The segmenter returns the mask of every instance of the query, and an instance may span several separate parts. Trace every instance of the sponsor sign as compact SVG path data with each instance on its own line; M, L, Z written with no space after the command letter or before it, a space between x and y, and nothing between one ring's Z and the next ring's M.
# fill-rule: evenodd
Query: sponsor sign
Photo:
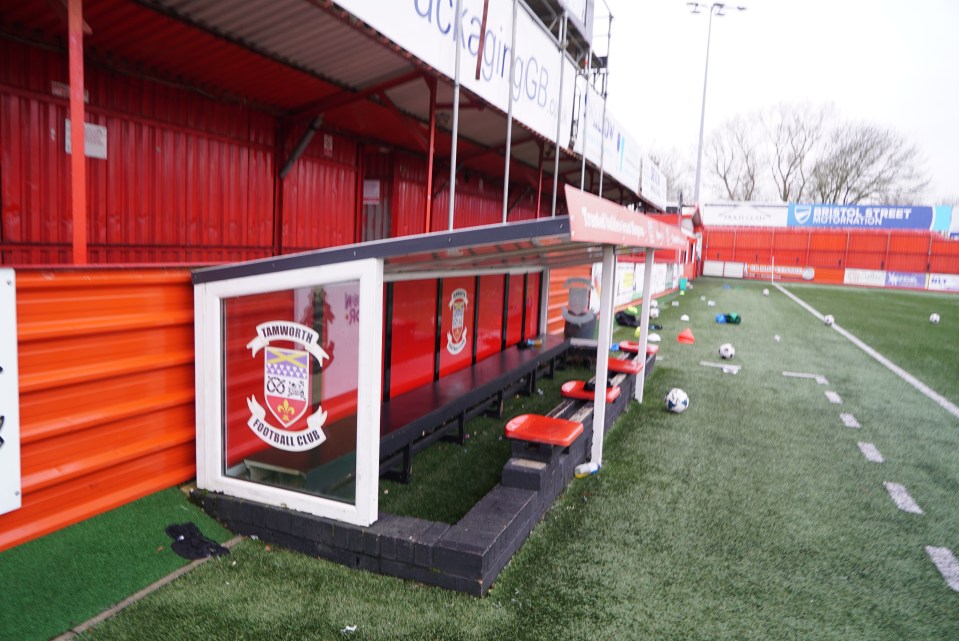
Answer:
M462 0L462 12L459 18L459 40L455 43L456 33L455 1L447 0L413 0L374 3L369 0L335 0L336 4L359 18L407 51L451 79L455 77L455 47L459 46L461 59L460 78L461 84L504 112L508 111L510 87L514 93L513 114L515 118L550 141L555 139L557 131L557 115L561 113L560 146L569 147L576 70L572 62L565 56L561 65L557 43L521 3L517 16L516 64L512 84L509 79L512 24L512 0L489 0L486 31L481 34L484 0ZM481 39L484 43L479 80L474 75ZM564 97L560 97L560 71L564 74Z
M453 355L459 354L465 347L467 343L466 310L468 306L467 291L461 287L452 292L448 306L452 314L451 330L447 334L447 351Z
M107 160L107 127L86 123L84 124L84 148L86 157L101 159ZM67 154L72 154L72 135L71 122L68 118L65 122L65 150Z
M665 209L667 202L667 197L668 187L666 177L655 163L648 157L643 157L640 190L643 196L653 204L661 209Z
M327 439L322 429L328 414L320 407L306 419L306 428L292 429L311 405L311 356L322 367L329 356L319 344L319 334L311 328L293 322L276 320L260 324L256 328L256 336L247 345L255 358L262 349L263 353L264 397L267 407L262 407L254 395L246 399L250 414L248 426L261 440L273 447L289 451L303 451L315 448ZM270 345L275 340L301 345L303 349L288 349ZM274 418L278 425L273 424Z
M579 81L580 97L580 125L573 146L575 153L582 154L598 167L602 163L603 171L638 194L640 186L641 157L637 143L629 136L618 122L607 112L604 119L603 97L580 77Z
M929 206L892 206L801 204L789 203L787 224L791 227L810 227L821 228L834 227L870 229L930 230L933 223L933 208Z
M847 268L844 272L844 284L859 286L886 287L886 272L881 270L870 270Z
M812 281L815 276L815 268L809 267L749 264L744 264L743 278L764 279L768 279L772 276L779 279Z
M938 291L946 291L959 292L959 274L930 274L929 277L928 289Z
M673 227L595 196L566 185L566 194L570 223L570 239L580 242L592 242L660 249L686 250L689 245L686 237L677 227Z
M363 205L379 205L381 196L380 182L379 180L363 180Z
M885 287L894 288L925 289L926 283L926 273L914 273L896 272L886 271Z
M766 205L746 203L721 203L719 204L704 204L701 208L701 216L704 225L708 227L724 226L761 227L787 227L788 208L787 204L770 204Z

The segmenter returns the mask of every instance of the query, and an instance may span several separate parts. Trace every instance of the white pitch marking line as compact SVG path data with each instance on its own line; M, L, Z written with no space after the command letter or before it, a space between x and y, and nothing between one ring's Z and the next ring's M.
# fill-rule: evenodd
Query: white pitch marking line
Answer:
M847 413L841 413L840 417L845 426L851 428L859 428L862 426L860 424L854 416L854 415Z
M955 591L959 591L959 563L953 554L948 548L942 547L926 546L925 550L950 588Z
M825 394L829 401L834 404L842 404L842 400L840 396L834 391L826 391Z
M884 462L884 459L874 444L865 442L859 442L858 445L859 449L867 460L873 462L880 463Z
M907 372L847 331L834 323L832 328L880 363L895 373L908 383L955 417L959 419L959 407L949 401ZM821 320L823 316L816 310L780 285L774 283L775 287L802 307Z
M899 509L906 512L917 514L925 514L922 510L911 496L903 485L886 481L884 484L890 496Z
M741 368L741 366L737 365L717 363L713 362L701 361L699 365L704 366L713 367L722 369L724 373L738 374L738 372Z
M829 383L827 379L823 376L817 376L815 379L818 384L823 385L828 385Z
M817 379L821 378L821 376L817 374L809 373L792 372L788 371L785 371L781 374L786 377Z

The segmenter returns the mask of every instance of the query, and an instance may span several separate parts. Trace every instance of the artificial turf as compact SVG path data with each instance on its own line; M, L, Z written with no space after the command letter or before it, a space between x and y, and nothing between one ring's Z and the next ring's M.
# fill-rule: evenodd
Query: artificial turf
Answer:
M89 619L189 562L170 550L171 538L165 534L165 528L173 523L195 522L206 536L221 542L230 538L230 533L187 501L178 488L170 488L41 538L0 553L0 639L12 641L45 641Z
M431 639L950 639L959 631L959 595L950 590L923 550L928 544L959 551L959 469L954 456L959 440L956 419L776 290L762 297L763 283L699 279L691 292L663 300L661 357L647 385L646 404L633 404L606 436L604 467L597 475L573 481L483 599L349 569L247 540L228 557L211 561L85 634L82 639L192 640ZM840 289L824 312L875 348L888 329L854 322L869 311ZM883 481L902 482L926 513L922 516L898 511L883 488ZM737 348L738 375L699 365L701 361L718 361L717 347L727 341ZM671 387L683 387L692 401L685 415L666 414L660 400ZM873 442L886 459L882 465L865 461L856 445L859 441ZM742 325L718 325L713 318L722 311L742 314ZM783 370L820 374L830 383L783 377ZM942 311L941 335L956 337L952 312ZM674 337L688 325L698 339L694 345L679 345ZM845 428L839 412L854 414L862 428ZM830 404L824 391L840 394L843 405ZM418 483L422 459L416 458L413 484ZM911 371L907 348L898 364ZM943 381L928 381L945 395ZM452 447L446 458L465 455ZM717 302L708 308L700 295Z

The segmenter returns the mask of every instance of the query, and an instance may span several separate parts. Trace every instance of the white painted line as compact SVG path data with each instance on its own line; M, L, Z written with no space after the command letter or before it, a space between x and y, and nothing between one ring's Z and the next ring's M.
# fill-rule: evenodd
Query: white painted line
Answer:
M859 442L858 446L863 455L868 461L880 463L884 462L884 458L873 443Z
M911 496L903 485L897 483L887 482L883 482L890 496L899 509L906 512L917 514L925 514L922 510Z
M845 426L851 428L860 428L861 426L855 417L851 414L845 413L841 413L840 417Z
M718 363L713 362L701 361L700 364L702 366L712 367L721 369L725 373L737 374L741 368L741 366L737 365Z
M842 400L840 396L834 391L826 391L825 394L829 401L834 404L842 404Z
M955 591L959 591L959 563L953 554L948 548L942 547L926 546L927 553L950 588Z
M815 380L818 384L823 385L828 385L829 383L827 379L823 376L817 376Z
M873 358L895 373L908 383L955 417L959 419L959 408L910 374L898 366L853 335L834 323L832 328ZM778 284L773 284L776 288L822 321L822 315L813 308Z
M789 377L800 378L817 379L821 376L817 374L807 373L802 373L796 372L784 371L782 376Z

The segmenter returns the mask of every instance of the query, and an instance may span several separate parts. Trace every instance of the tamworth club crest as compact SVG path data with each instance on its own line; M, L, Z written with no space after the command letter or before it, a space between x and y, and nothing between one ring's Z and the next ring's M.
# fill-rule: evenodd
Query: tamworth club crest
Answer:
M467 342L467 329L465 325L465 314L468 303L467 294L465 289L460 288L453 291L449 303L449 307L452 312L452 320L451 329L447 335L448 340L447 345L447 349L450 354L458 354L463 350Z
M326 437L322 429L327 417L321 406L306 419L307 428L299 430L290 429L307 411L312 404L311 379L311 355L321 366L330 357L319 345L319 333L301 324L285 321L271 321L257 326L257 337L247 344L254 357L263 349L263 372L265 408L252 396L246 400L251 413L248 425L259 438L273 447L290 451L304 451L314 448L325 441ZM270 341L286 341L300 344L304 349L290 349L271 346ZM269 423L275 418L280 427ZM266 417L268 408L273 419Z

